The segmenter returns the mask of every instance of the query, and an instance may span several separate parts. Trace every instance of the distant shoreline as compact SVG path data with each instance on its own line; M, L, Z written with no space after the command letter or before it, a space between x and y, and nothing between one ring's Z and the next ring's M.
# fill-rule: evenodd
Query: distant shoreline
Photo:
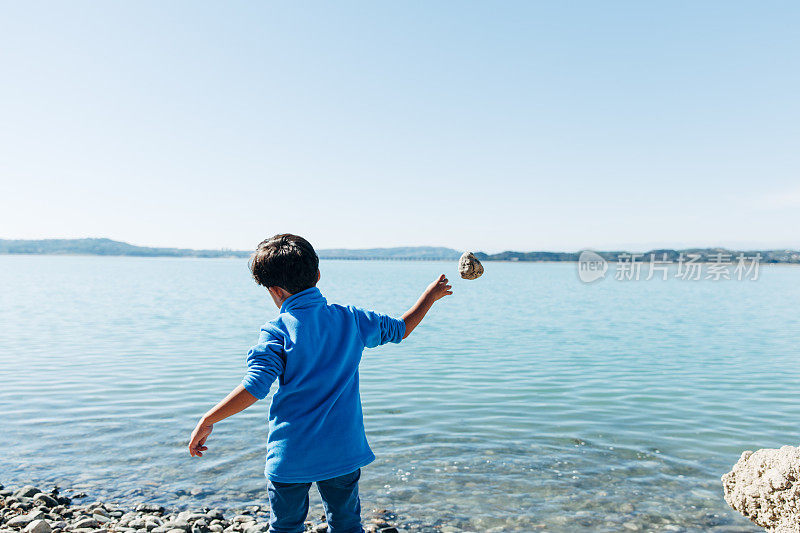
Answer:
M177 248L144 247L104 238L89 238L85 239L0 240L0 255L62 255L87 256L168 257L213 258L248 258L251 252L235 250L200 250ZM722 258L735 262L737 257L742 254L749 259L760 255L760 264L800 264L800 250L733 250L722 248L690 248L681 250L667 249L658 249L645 252L611 251L595 251L597 255L610 262L629 260L633 254L638 262L648 262L652 256L659 262L675 263L693 257L696 263L711 263L720 262ZM319 259L331 260L431 261L457 261L462 251L445 247L420 246L364 249L319 249ZM575 262L579 260L580 252L506 251L494 254L475 252L475 256L481 261L502 262L529 262L546 263Z
M214 259L231 260L236 259L240 260L245 258L237 256L203 257L189 256L163 256L155 255L149 256L127 255L107 255L72 253L45 254L41 253L6 253L0 252L0 256L51 257L79 257L157 259L196 259L203 260ZM330 261L353 262L363 261L376 262L402 262L406 263L425 262L431 262L452 263L451 259L377 258L354 257L350 258L337 258L321 257L320 261ZM529 260L519 261L500 259L483 260L493 263L514 264L575 264L578 260ZM772 266L800 267L800 262L775 262L762 262L761 267ZM709 261L697 261L696 264L714 264ZM640 264L647 266L646 261ZM678 265L677 261L671 264Z

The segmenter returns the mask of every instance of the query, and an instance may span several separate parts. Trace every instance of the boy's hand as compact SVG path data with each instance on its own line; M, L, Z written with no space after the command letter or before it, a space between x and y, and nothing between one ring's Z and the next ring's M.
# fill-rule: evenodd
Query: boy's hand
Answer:
M428 296L433 303L447 295L452 295L452 286L448 284L449 282L445 275L443 273L439 278L428 286L425 291L425 295Z
M203 453L208 448L204 445L207 438L211 433L213 429L213 425L204 422L204 420L200 420L191 435L189 445L188 444L190 456L195 456L202 457Z
M229 417L245 409L255 403L258 399L246 390L242 384L236 387L221 401L201 418L191 435L189 445L188 444L190 456L195 456L202 457L203 453L208 448L204 445L206 440L213 430L213 424Z
M452 295L452 286L448 284L448 280L443 273L439 278L429 285L425 290L419 299L402 317L406 327L403 339L407 338L420 322L435 302L447 295Z

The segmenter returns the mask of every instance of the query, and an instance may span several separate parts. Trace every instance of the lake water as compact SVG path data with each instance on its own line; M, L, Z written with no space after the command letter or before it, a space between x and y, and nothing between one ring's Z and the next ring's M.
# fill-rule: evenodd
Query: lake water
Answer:
M427 529L444 524L468 531L760 531L725 505L719 479L745 450L800 442L800 267L762 267L759 281L602 281L588 286L577 280L575 264L487 263L485 276L475 281L458 280L454 262L323 261L320 287L329 301L353 304L400 315L436 275L444 271L454 280L455 295L440 302L416 332L403 343L366 351L362 365L362 394L369 441L379 459L363 471L362 494L365 508L384 507L396 511L404 522ZM277 313L266 292L251 281L244 260L90 257L0 256L0 427L3 435L0 482L12 485L31 482L81 488L93 498L129 503L152 501L183 507L217 506L234 508L266 502L263 468L268 401L216 426L203 459L190 458L184 445L198 417L241 380L246 350L255 342L260 325Z

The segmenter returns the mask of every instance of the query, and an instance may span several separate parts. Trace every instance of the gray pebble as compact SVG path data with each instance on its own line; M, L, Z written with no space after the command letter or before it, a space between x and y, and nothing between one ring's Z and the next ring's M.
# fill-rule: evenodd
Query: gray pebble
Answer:
M50 496L46 494L42 493L37 493L33 498L34 502L37 502L49 508L55 507L59 506L57 500Z
M184 520L175 520L170 522L165 523L162 527L166 529L168 533L169 532L174 532L176 530L180 530L186 532L190 532L191 528L190 524Z
M31 497L41 492L39 489L31 485L26 485L14 491L13 495L18 498L23 497Z
M6 522L6 526L20 529L25 527L34 520L27 515L19 515L11 519Z
M99 529L100 525L97 521L93 518L86 517L75 522L74 527L77 529Z
M139 512L144 512L150 514L156 514L160 515L164 513L165 509L161 506L153 504L141 503L134 509Z
M51 527L48 522L42 519L38 519L31 522L25 527L24 532L27 533L49 533L52 531Z
M629 502L624 502L619 506L619 510L620 512L629 514L634 512L635 509L633 505Z

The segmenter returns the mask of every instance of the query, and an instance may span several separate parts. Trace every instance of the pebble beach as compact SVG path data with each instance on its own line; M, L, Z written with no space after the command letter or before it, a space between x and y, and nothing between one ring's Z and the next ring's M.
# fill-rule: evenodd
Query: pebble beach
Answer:
M247 533L260 533L268 531L269 507L251 506L244 509L229 510L205 508L197 509L168 509L161 505L142 503L132 507L109 502L93 501L84 493L60 489L56 486L46 491L32 485L18 487L6 487L0 484L0 533ZM395 515L386 509L375 509L364 515L364 529L369 533L402 533L407 530L395 523ZM319 513L310 512L305 531L320 533L328 530L324 515L313 520Z

